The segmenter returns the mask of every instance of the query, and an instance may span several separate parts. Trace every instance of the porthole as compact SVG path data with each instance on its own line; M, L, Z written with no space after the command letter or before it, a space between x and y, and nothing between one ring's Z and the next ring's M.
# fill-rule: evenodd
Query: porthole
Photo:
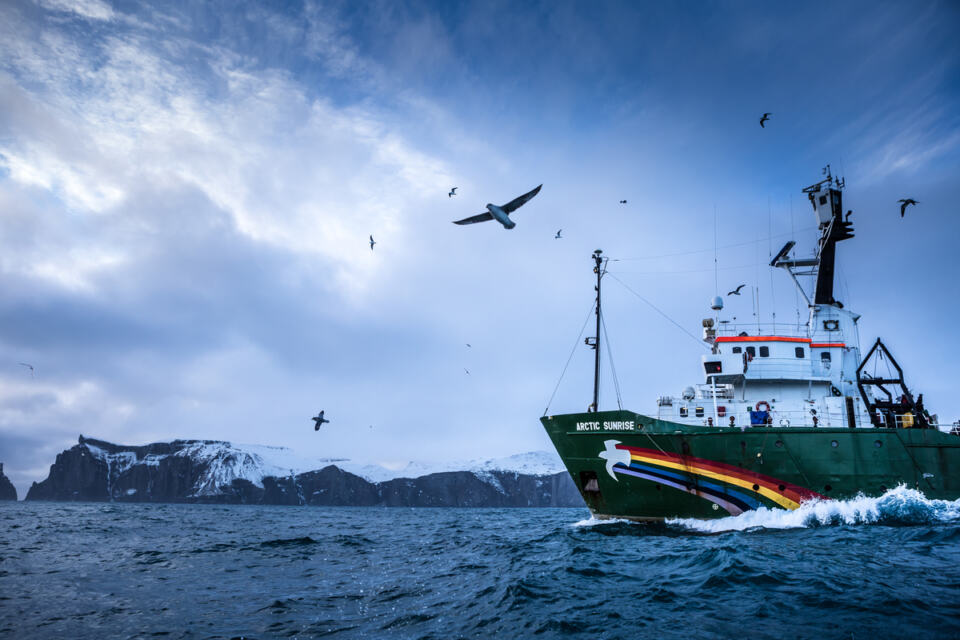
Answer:
M832 440L831 443L831 447L836 448L840 445L839 444L838 441L834 440Z
M759 486L758 484L753 484L753 491L758 491L760 487Z
M778 490L782 492L785 491L785 485L781 484L779 485L778 486Z
M877 448L881 448L883 445L882 441L878 440L877 439L874 443L874 446Z
M832 490L832 486L828 484L829 485L825 485L824 490L825 492L829 492Z
M779 448L779 447L783 447L784 445L783 441L779 440L778 439L775 443L775 446Z

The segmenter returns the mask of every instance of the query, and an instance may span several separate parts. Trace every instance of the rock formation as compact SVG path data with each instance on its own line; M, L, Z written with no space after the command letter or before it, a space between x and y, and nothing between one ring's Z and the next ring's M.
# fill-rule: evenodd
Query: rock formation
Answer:
M474 468L373 481L331 463L314 470L297 470L281 456L288 450L236 446L220 441L179 440L142 446L118 445L81 436L78 444L58 455L47 479L31 485L26 500L162 502L203 502L282 505L445 507L545 507L584 506L580 496L568 473L550 468L512 470L507 468ZM281 457L271 461L265 459L264 449Z
M15 487L3 473L3 463L0 463L0 501L17 501L17 493Z

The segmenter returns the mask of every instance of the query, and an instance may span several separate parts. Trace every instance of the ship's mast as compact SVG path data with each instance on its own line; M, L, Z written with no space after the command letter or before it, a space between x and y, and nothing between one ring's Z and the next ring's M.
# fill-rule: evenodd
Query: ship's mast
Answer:
M845 217L843 213L842 190L845 186L843 179L837 179L832 176L829 165L823 169L825 179L804 189L813 207L818 223L818 227L821 235L816 256L808 259L788 259L788 254L796 243L792 240L785 245L771 262L771 266L784 268L790 275L810 306L819 305L829 305L842 306L834 297L834 272L836 249L836 243L853 237L853 227L849 219L850 211ZM797 276L812 276L816 279L812 302L797 279Z
M594 272L597 276L597 280L595 288L596 292L596 303L595 307L596 319L596 332L593 338L587 337L584 342L595 351L594 366L594 376L593 401L588 409L594 412L598 411L599 401L600 355L600 346L601 324L602 320L601 313L601 287L602 277L605 273L605 259L601 258L602 250L598 249L593 254L593 259L595 263Z

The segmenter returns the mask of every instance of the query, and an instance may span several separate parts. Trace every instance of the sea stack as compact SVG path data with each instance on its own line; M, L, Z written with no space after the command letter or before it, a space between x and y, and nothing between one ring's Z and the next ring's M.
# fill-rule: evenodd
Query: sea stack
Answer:
M0 463L0 501L6 500L7 501L17 501L17 493L15 487L3 473L3 463Z

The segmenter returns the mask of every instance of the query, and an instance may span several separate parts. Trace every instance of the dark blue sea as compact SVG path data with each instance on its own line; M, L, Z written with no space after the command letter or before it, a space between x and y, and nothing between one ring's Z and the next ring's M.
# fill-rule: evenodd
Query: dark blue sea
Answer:
M592 521L585 509L449 509L343 508L63 503L0 503L0 638L15 638L453 638L838 638L851 639L960 637L960 503L929 501L912 491L897 488L882 498L806 506L794 513L763 511L709 523L679 522L655 525Z

